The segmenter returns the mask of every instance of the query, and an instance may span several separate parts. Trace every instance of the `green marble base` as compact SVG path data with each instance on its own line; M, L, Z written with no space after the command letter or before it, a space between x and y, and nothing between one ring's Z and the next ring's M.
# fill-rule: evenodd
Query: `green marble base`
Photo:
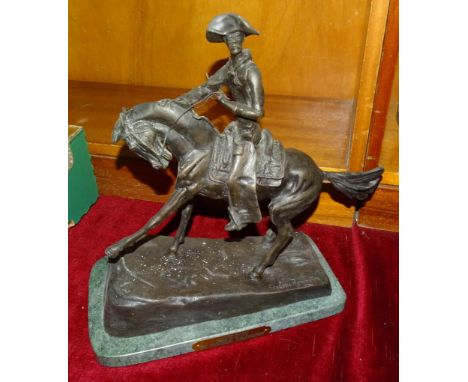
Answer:
M104 298L108 266L107 259L103 258L94 265L91 275L89 289L89 332L93 349L100 363L107 366L123 366L146 362L194 351L192 346L200 341L233 334L261 327L270 327L272 332L328 317L342 311L344 307L346 296L341 286L313 241L308 239L312 248L330 281L332 291L330 295L323 297L318 297L253 313L241 315L234 317L209 321L173 328L155 333L131 337L115 337L108 334L104 328ZM246 338L242 333L237 338Z

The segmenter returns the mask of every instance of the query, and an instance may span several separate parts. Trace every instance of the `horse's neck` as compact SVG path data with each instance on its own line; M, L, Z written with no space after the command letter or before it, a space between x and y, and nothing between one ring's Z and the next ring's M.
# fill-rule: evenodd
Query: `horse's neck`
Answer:
M194 147L193 143L189 141L186 137L181 134L176 130L169 127L166 136L166 144L175 157L178 161L182 161L192 152L196 150L196 147Z
M209 148L213 145L217 132L211 124L206 118L196 118L191 111L172 101L167 100L154 102L138 105L133 108L133 116L134 120L139 120L143 119L156 121L165 124L170 130L168 136L171 140L170 144L174 145L174 150L181 155L186 154L186 150L204 150Z

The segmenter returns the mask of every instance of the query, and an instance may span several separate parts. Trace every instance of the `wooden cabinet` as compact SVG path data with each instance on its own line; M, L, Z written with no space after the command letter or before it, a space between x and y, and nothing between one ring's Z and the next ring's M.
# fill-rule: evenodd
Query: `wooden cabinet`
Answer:
M206 25L215 14L233 11L244 16L262 35L246 38L245 47L251 49L255 61L261 70L266 94L265 113L261 126L269 129L288 147L295 147L307 153L324 169L336 171L359 171L379 163L387 168L382 184L372 200L357 213L352 205L340 203L341 199L327 186L322 194L310 221L346 226L350 226L355 218L359 224L394 230L398 228L398 125L394 117L398 102L398 75L394 76L398 54L398 1L378 0L305 1L261 0L239 1L222 0L218 1L190 0L176 2L131 0L125 2L80 0L70 0L69 8L69 122L85 128L101 194L109 194L151 200L164 201L172 189L176 169L170 168L163 174L156 174L149 165L134 156L120 144L111 145L111 131L122 107L163 98L172 98L204 81L206 73L212 73L228 55L225 45L208 43L204 38ZM232 117L211 100L196 110L207 115L221 131Z

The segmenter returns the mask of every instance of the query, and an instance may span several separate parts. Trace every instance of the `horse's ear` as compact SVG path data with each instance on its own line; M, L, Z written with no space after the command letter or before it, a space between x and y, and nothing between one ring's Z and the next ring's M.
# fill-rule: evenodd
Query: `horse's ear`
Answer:
M121 114L115 124L114 127L112 134L112 143L114 143L114 144L123 138L124 130L124 123L122 119L122 114Z

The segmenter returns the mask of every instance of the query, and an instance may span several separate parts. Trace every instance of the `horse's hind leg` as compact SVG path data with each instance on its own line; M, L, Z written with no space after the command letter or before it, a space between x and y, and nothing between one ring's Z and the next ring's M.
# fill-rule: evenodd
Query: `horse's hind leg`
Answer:
M262 238L262 246L265 248L270 248L270 247L274 242L276 237L276 233L272 230L274 229L269 228L265 235Z
M270 212L270 219L277 229L277 234L275 238L273 230L269 230L261 242L265 249L269 240L272 243L261 262L249 274L251 278L260 278L267 267L272 266L279 255L290 242L293 236L293 229L291 220L311 205L318 195L320 187L316 186L314 187L304 187L301 192L287 195L279 195L275 198L271 200L269 208Z
M280 216L276 217L271 216L272 220L277 228L278 232L274 241L271 247L266 254L260 263L254 268L250 274L250 277L256 279L261 277L266 268L274 264L278 256L281 252L287 245L291 241L293 233L293 228L290 221L285 217Z

